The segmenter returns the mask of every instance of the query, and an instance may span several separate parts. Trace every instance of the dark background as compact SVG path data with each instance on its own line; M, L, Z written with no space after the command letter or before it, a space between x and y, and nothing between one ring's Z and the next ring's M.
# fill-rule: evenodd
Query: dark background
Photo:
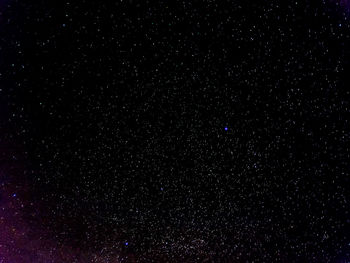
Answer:
M5 138L20 145L27 170L25 175L31 190L30 201L40 204L40 216L33 218L28 212L28 221L43 225L56 233L57 242L84 249L98 250L111 244L144 262L200 262L205 258L215 262L345 262L349 257L349 133L350 87L346 77L349 73L349 28L347 7L334 2L308 1L285 3L278 1L168 1L125 1L101 3L21 0L4 3L0 24L1 114Z

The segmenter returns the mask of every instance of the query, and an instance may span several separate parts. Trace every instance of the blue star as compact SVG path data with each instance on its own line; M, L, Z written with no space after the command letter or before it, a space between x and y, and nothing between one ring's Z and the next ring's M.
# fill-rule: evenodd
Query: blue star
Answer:
M225 129L226 132L228 129L228 127L223 128Z

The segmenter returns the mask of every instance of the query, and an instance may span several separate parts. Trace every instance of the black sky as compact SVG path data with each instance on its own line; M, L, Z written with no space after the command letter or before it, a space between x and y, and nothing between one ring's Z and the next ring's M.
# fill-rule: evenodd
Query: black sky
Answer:
M346 7L335 2L307 1L288 3L277 1L171 1L75 2L21 0L3 4L0 22L0 90L2 142L15 145L23 167L23 173L14 174L13 186L24 179L25 204L34 203L36 214L32 215L32 207L22 213L31 228L31 222L51 231L54 241L86 254L106 250L98 262L114 262L115 254L123 255L123 262L241 262L344 262L349 259L349 133L350 86L347 77L349 73L349 17ZM74 252L78 262L85 262L79 252Z

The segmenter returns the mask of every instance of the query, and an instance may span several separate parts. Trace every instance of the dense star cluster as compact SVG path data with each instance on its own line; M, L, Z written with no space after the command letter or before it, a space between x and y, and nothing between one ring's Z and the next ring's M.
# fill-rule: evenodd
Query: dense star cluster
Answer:
M59 1L7 0L0 3L0 263L44 262L110 263L125 262L332 262L341 263L350 261L349 194L350 152L350 86L348 80L350 69L350 42L349 5L346 1L318 0L296 1L117 1L113 3L96 1Z

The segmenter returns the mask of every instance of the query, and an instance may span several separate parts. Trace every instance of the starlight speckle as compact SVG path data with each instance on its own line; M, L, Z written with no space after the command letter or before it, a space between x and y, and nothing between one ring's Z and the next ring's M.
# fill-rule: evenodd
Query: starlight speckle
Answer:
M332 262L348 259L350 234L347 228L349 219L349 133L350 83L347 77L350 73L350 16L349 1L326 0L304 1L178 1L106 1L102 4L96 1L17 1L1 0L0 6L0 255L2 263L31 262L61 263L154 262Z

